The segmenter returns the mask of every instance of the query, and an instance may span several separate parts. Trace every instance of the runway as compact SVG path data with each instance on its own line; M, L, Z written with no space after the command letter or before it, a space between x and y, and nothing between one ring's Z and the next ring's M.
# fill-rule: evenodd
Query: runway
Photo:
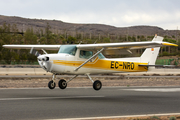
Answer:
M103 87L100 91L96 91L91 88L68 88L64 90L61 90L57 88L53 90L50 90L47 88L9 89L0 89L0 120L15 120L20 119L24 120L39 119L54 119L77 118L95 117L116 116L134 115L151 114L178 113L180 113L180 87L178 86L176 87Z

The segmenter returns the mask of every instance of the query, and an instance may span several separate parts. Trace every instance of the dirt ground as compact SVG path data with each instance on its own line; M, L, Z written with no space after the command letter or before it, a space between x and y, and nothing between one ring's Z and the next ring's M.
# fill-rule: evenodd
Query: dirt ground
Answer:
M126 87L135 86L180 86L180 77L168 78L170 77L157 78L159 77L147 78L130 78L112 77L94 77L93 80L99 80L101 81L103 86L128 86ZM48 82L52 79L48 77L46 78L33 78L29 77L23 78L0 78L0 88L30 88L43 87L47 87L48 83ZM85 77L81 77L83 78L76 78L70 82L69 82L67 87L90 87L92 86L92 82L87 78ZM64 77L64 78L60 78L62 79L68 80L70 78L68 77ZM61 79L59 78L57 78L56 83L56 87L58 83L58 81Z

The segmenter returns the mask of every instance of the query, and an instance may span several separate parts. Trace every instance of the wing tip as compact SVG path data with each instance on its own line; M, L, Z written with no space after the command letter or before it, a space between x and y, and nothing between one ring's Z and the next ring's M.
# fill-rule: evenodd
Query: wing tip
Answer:
M162 43L162 45L169 46L173 46L177 47L178 45L177 44L169 43Z

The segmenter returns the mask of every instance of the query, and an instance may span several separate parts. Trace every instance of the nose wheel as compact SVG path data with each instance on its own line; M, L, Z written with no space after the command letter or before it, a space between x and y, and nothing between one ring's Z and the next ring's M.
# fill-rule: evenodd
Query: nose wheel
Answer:
M48 84L49 89L54 89L56 86L56 84L52 79Z
M48 84L49 89L54 89L56 87L55 78L56 80L56 76L57 75L53 74L51 82L50 80Z

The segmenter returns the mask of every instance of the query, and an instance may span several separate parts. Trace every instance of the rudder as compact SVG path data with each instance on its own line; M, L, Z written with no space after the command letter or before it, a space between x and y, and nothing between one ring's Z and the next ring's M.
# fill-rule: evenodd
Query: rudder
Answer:
M144 52L143 53L140 58L142 63L148 63L148 65L155 65L156 60L159 53L160 47L157 47L153 48L146 48ZM157 36L155 36L152 41L162 41L163 39L163 37Z

